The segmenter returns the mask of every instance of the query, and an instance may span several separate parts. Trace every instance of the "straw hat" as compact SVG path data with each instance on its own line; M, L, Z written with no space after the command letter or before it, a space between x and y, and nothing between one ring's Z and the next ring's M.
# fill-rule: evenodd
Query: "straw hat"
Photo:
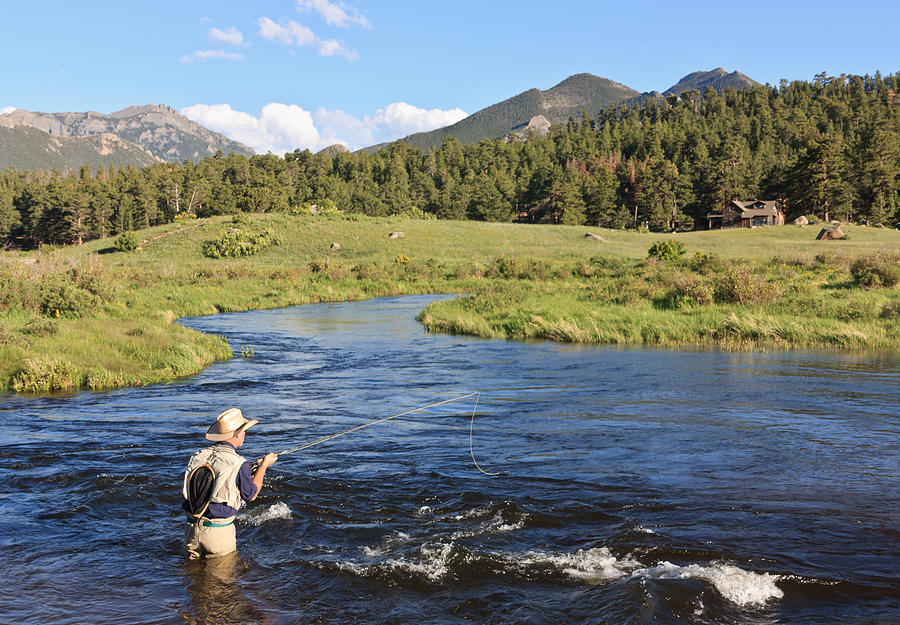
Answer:
M216 418L216 422L210 427L205 437L211 441L222 441L230 439L241 431L248 429L259 422L257 419L248 420L244 418L240 409L235 408L231 408L222 413Z

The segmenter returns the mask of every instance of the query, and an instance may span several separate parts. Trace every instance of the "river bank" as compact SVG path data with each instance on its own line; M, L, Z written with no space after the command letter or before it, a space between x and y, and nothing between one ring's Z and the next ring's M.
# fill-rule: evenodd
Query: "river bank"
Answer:
M791 227L669 235L593 230L602 240L586 238L587 228L344 216L317 218L282 215L244 215L242 227L270 233L278 243L247 257L213 259L202 254L203 244L234 227L229 216L159 227L136 233L142 247L132 252L116 252L110 239L73 247L0 255L0 391L33 392L142 386L190 375L235 353L223 339L192 331L175 322L179 317L331 301L350 301L390 295L433 293L469 295L432 305L420 318L428 330L507 338L534 338L586 343L644 344L665 347L709 345L731 349L900 349L900 295L897 288L863 288L853 267L858 258L875 259L890 270L900 258L900 232L867 228L846 228L848 241L816 242L814 230ZM670 260L647 256L653 243L671 238L683 243L686 253Z

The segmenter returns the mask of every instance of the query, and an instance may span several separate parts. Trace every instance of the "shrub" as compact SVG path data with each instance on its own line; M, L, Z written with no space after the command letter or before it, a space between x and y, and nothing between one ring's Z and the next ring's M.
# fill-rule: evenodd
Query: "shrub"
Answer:
M725 263L717 254L707 254L698 250L690 260L689 267L694 271L706 275L713 273L719 273L723 271L725 267Z
M316 216L333 217L342 215L342 211L337 206L333 200L327 198L314 202L308 202L298 206L290 208L288 212L292 215L305 216Z
M232 216L230 222L233 228L247 228L250 224L250 220L245 214L241 213L237 213Z
M857 258L850 266L850 272L855 282L860 286L872 288L885 287L894 287L900 280L900 267L896 259L882 255Z
M60 390L72 390L81 387L81 377L72 363L63 358L41 358L27 359L23 368L13 376L11 385L14 391L19 392L33 393Z
M481 264L476 262L471 265L460 265L455 268L452 275L457 279L482 278L485 274L485 269Z
M354 266L350 271L356 276L357 280L378 280L386 278L386 273L377 263L371 262L373 263L360 263Z
M724 273L716 285L714 293L714 298L717 303L753 304L774 302L781 296L782 292L776 285L767 282L752 272L751 268L744 266L739 266Z
M591 263L585 261L581 261L575 268L575 272L578 276L583 277L591 277L596 274L596 270L595 266Z
M885 304L879 316L883 319L895 319L900 318L900 300L893 300Z
M98 299L88 291L66 282L49 280L40 286L40 312L46 316L57 317L79 318L96 306Z
M711 285L707 282L692 275L685 275L679 277L674 286L674 293L676 294L679 304L694 305L709 305L713 303L714 295L714 291Z
M24 277L25 273L12 273L6 274L0 273L0 311L17 309L35 311L40 309L40 298L39 285L32 279Z
M488 271L488 277L516 278L521 271L522 265L515 257L507 257L503 255L495 259Z
M315 273L323 273L327 271L328 267L328 260L323 258L314 258L309 263L309 268L310 272Z
M262 249L280 244L279 239L268 231L253 233L238 227L233 227L215 239L204 241L202 245L203 252L207 257L214 258L249 256L255 254Z
M833 250L826 252L820 252L814 256L814 261L817 266L824 268L830 268L845 271L849 271L850 259L846 254L839 250Z
M47 336L56 334L58 330L58 326L56 321L52 319L34 319L30 321L23 327L22 332L29 335L36 336Z
M834 314L839 319L846 321L875 319L878 318L882 311L880 303L869 298L858 298L847 297L837 306Z
M524 261L511 257L501 256L497 258L487 272L488 277L497 277L511 279L543 279L551 275L551 268L548 263L536 260Z
M417 207L413 207L401 215L412 219L423 220L436 220L437 216L433 213L427 212Z
M686 252L684 244L679 241L668 239L670 240L659 241L655 242L648 250L648 256L658 258L659 260L666 261L676 260Z
M341 215L342 213L334 201L329 198L326 198L318 202L317 206L318 208L318 214L324 216L334 216Z
M628 262L626 259L615 257L611 255L607 255L605 256L595 256L590 258L590 263L598 269L617 270L624 268Z
M341 280L351 277L351 270L339 262L325 258L317 258L310 261L309 265L309 269L311 273L326 277L331 280Z
M109 301L114 299L116 290L115 286L111 279L101 265L94 264L78 265L68 271L68 277L70 282L78 287L87 291L102 300Z
M126 252L135 250L138 246L138 240L136 234L131 231L127 231L120 234L114 241L114 249L120 252Z

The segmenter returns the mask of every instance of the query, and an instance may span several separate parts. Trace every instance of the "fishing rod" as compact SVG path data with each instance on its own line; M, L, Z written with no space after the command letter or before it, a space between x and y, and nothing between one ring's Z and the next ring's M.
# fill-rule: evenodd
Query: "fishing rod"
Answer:
M470 451L475 467L484 474L491 476L499 475L502 473L490 473L483 470L475 460L472 444L472 431L474 424L475 411L480 393L474 392L412 409L376 420L327 436L303 444L277 453L278 456L298 452L340 437L399 417L422 411L438 406L454 402L475 396L475 406L470 424ZM258 465L262 459L253 464Z

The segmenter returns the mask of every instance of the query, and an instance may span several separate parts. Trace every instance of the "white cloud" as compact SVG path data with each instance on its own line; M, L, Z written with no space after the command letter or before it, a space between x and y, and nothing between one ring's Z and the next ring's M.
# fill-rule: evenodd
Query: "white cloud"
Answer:
M264 39L288 46L315 46L320 56L344 56L349 62L358 59L358 53L346 47L342 42L333 39L325 40L318 37L307 27L297 22L290 20L279 24L266 17L262 17L257 20L260 29L259 33Z
M216 45L221 43L235 46L239 46L243 44L243 34L232 26L224 31L214 27L209 29L207 36L207 41L212 45Z
M317 50L321 56L332 56L339 55L344 56L347 60L352 62L359 57L358 53L345 47L343 43L333 39L329 40L317 40Z
M200 104L184 108L181 113L209 129L223 134L252 148L259 153L271 152L278 155L292 151L298 147L318 150L324 147L310 113L295 105L287 105L279 103L270 103L264 107L258 117L244 112L234 110L227 104L210 105Z
M238 53L232 53L220 50L200 50L184 56L179 60L183 63L192 63L196 61L204 61L216 59L232 61L239 61L243 59L243 55Z
M265 39L279 43L283 45L292 45L299 46L312 45L317 39L310 29L296 22L290 20L285 24L278 24L266 17L261 17L257 22L260 28L260 33Z
M0 108L0 115L8 114L11 113L16 110L16 108L11 106L7 106L7 107Z
M357 24L366 28L372 28L371 24L367 18L358 10L343 3L333 3L328 0L296 0L298 10L308 13L314 11L324 18L328 25L343 27L347 27L351 24Z
M366 117L366 125L371 127L382 137L396 137L435 129L456 123L468 115L460 108L448 110L434 109L428 110L419 108L403 102L397 102L377 111L372 117Z
M279 103L268 103L257 116L233 109L227 104L208 105L200 104L184 108L182 114L206 127L247 145L260 153L270 152L279 155L299 149L309 149L316 152L330 145L340 143L353 150L379 143L391 141L416 132L426 131L452 124L466 116L465 112L458 108L446 111L438 109L426 110L399 101L361 119L339 110L330 111L320 108L313 114L298 106Z

